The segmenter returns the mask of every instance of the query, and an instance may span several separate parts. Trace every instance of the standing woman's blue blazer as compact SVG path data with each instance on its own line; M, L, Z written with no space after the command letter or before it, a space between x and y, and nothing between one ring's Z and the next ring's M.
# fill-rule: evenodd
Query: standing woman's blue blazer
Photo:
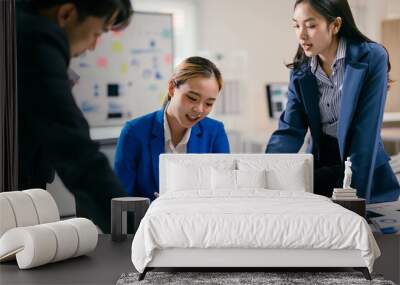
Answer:
M368 203L372 203L398 200L400 187L388 162L389 158L384 150L380 134L387 91L388 78L387 69L388 56L385 50L381 45L374 43L356 43L348 40L345 63L345 70L340 107L340 111L337 136L342 161L351 156L353 174L351 186L357 189L358 196L366 198ZM302 145L308 128L310 128L312 139L309 149L317 160L319 156L319 139L322 132L319 105L319 95L316 78L311 72L309 63L300 68L291 72L287 106L285 112L281 115L278 129L271 137L266 150L269 153L293 153L298 152Z
M131 196L149 197L152 201L155 198L154 193L159 191L159 155L165 152L164 123L164 109L148 114L128 122L124 127L122 131L117 145L114 169L122 184L126 192ZM187 153L229 153L229 144L223 124L220 122L206 117L192 127L190 137L187 146Z

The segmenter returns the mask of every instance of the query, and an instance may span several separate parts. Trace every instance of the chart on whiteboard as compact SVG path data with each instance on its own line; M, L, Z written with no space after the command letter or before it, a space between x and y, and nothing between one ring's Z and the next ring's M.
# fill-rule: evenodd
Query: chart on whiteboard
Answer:
M129 120L160 108L167 89L167 82L172 72L173 56L173 39L172 18L171 14L135 12L131 23L125 30L118 32L110 32L99 38L95 51L85 53L71 62L71 69L79 75L79 80L73 89L75 100L87 119L91 127L122 125Z

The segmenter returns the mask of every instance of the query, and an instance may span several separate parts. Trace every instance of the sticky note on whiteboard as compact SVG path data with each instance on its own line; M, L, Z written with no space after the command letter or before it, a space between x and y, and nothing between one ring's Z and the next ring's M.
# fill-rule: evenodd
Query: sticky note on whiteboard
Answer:
M126 64L121 64L120 69L121 74L126 74L128 71L128 65Z
M107 68L108 64L108 59L105 57L98 57L96 61L96 66L99 68Z
M164 60L165 64L172 64L172 54L169 53L164 55Z
M115 41L112 45L112 51L116 53L121 53L123 49L122 44L120 41Z

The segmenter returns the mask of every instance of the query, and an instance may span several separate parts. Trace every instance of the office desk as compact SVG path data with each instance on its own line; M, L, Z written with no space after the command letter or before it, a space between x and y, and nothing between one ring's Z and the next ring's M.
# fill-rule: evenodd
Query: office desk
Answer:
M382 128L381 131L381 135L383 142L387 142L395 144L394 145L394 154L396 154L400 152L400 127L396 127L392 128Z
M387 234L385 235L374 231L374 236L381 251L381 256L376 261L374 265L374 272L378 273L383 275L385 280L390 280L396 283L396 284L400 284L400 233L392 234Z
M99 240L96 249L88 255L62 261L27 270L19 270L16 261L4 263L0 264L0 285L17 284L115 284L122 273L134 271L130 256L133 236L129 236L126 241L119 243L111 242L111 235L99 235Z

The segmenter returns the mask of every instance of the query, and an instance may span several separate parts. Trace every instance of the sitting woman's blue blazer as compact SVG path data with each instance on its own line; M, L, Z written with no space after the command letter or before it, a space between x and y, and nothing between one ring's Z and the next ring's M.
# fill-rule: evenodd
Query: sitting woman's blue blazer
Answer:
M127 122L123 129L117 144L114 169L128 195L133 196L147 197L152 200L155 198L154 193L159 191L159 155L165 152L164 123L164 109L160 110ZM187 153L229 153L229 144L223 123L207 117L197 123L192 127L190 137L187 146Z
M384 48L380 44L364 42L360 43L348 41L345 63L345 71L343 84L337 135L341 159L351 158L353 175L351 186L357 189L358 196L366 199L368 203L373 203L397 200L399 196L400 186L388 162L389 158L384 150L380 134L387 91L388 78L387 73L388 56ZM312 140L309 150L317 160L319 156L319 142L322 132L319 105L319 95L316 78L307 63L301 68L291 71L287 106L279 121L279 128L272 136L269 141L266 152L271 153L293 153L298 152L302 145L308 128L310 129Z

